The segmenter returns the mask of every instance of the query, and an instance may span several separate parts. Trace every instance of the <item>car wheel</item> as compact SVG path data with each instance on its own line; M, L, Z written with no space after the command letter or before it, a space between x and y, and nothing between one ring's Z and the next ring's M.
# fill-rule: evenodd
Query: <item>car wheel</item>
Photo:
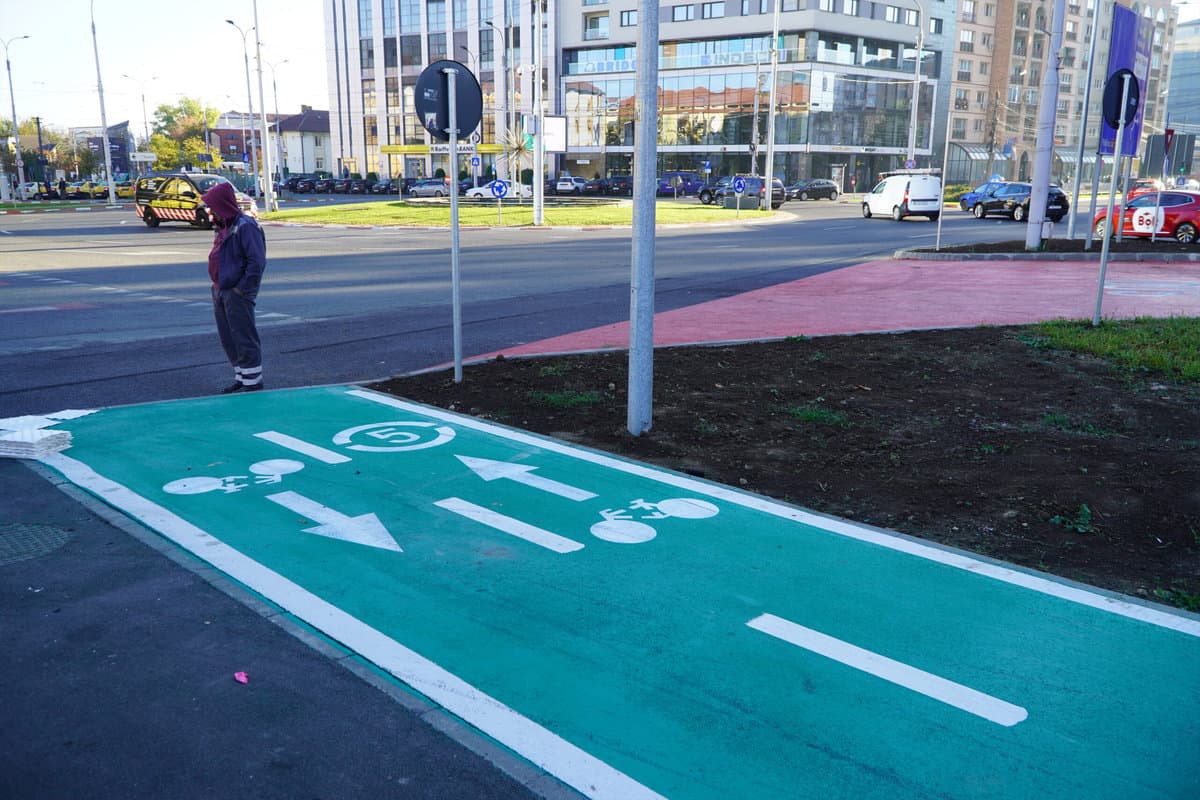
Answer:
M940 212L935 212L927 216L930 221L937 221L940 216Z
M806 201L809 199L809 195L806 191L802 191L799 196L800 201Z
M1060 222L1063 218L1064 217L1060 215L1058 216L1054 216L1050 217L1051 221L1056 224Z
M897 222L902 220L905 215L905 210L900 206L895 206L892 211L892 219Z
M970 210L967 203L964 199L960 199L959 204L961 211L966 212Z
M194 224L199 227L205 230L211 230L214 226L212 219L206 212L197 208L196 217Z
M1174 236L1177 241L1184 244L1191 244L1197 242L1197 229L1192 223L1184 222L1175 228Z
M1094 227L1094 233L1096 238L1103 240L1107 235L1108 224L1106 219L1102 218L1097 220Z
M435 190L434 194L432 195L436 198L440 198L443 197L443 193L439 190Z
M1014 207L1012 215L1014 222L1021 223L1026 219L1027 212L1024 206L1019 205Z
M871 219L872 215L869 205L865 202L862 205L862 216L867 219Z
M143 220L147 227L154 228L159 225L159 220L151 208L147 208L144 213Z
M976 219L984 219L986 216L986 211L982 205L983 204L977 204L973 207L972 212Z
M782 203L776 204L772 203L771 206L772 210L778 210L782 207Z
M839 196L839 194L836 190L830 193L829 199L832 201L837 201Z
M711 204L712 200L712 196L710 192L702 190L699 194L698 198L702 204Z

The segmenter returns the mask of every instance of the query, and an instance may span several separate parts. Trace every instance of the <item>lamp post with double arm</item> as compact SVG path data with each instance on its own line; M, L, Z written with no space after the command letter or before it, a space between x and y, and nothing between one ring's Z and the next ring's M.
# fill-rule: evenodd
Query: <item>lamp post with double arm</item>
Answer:
M248 112L251 121L248 127L250 135L249 147L252 162L253 180L261 186L261 178L259 171L253 119L254 114L251 87L248 53L247 36L254 28L244 30L231 19L225 21L235 28L242 36L247 90ZM257 196L258 186L255 186L255 193Z
M4 40L5 57L11 103L13 134L15 142L16 164L18 171L18 187L25 182L25 178L20 146L18 120L15 108L15 98L13 91L11 64L8 53L10 43L18 40L31 38L31 35L23 35Z

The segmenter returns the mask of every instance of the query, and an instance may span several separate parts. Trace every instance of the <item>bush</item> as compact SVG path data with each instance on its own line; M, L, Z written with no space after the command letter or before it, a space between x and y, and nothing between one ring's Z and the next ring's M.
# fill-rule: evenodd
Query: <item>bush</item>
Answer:
M444 168L438 167L435 171L433 178L444 180L446 176Z
M965 193L973 190L974 186L967 184L946 185L944 192L944 198L945 202L958 202Z

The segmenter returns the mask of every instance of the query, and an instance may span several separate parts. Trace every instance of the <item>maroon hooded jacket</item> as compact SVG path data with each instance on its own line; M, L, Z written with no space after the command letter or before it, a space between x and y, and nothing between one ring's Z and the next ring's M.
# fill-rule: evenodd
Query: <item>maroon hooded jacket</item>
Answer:
M235 289L241 294L252 299L256 296L265 266L266 252L264 233L256 220L242 213L239 208L235 191L231 183L221 182L205 193L202 198L212 214L216 230L213 246L208 258L209 276L215 286L221 290Z

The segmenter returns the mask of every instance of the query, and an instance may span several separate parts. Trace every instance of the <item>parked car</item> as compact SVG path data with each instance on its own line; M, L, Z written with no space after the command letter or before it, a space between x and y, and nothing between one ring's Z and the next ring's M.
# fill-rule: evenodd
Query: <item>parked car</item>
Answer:
M289 191L294 192L299 192L298 186L301 181L309 181L311 183L315 178L311 175L299 173L290 174L284 183L285 188Z
M972 211L975 204L992 195L997 190L1009 182L1002 180L992 179L963 194L959 200L960 209L965 212Z
M740 176L744 182L743 203L748 206L755 202L760 202L765 194L765 176ZM779 178L772 178L773 188L772 193L771 208L777 210L786 202L787 196L786 189ZM726 197L736 197L735 186L735 178L731 177L728 184L714 190L714 202L721 202Z
M412 185L410 192L413 197L430 197L439 198L448 196L450 191L449 185L443 178L432 178L418 181Z
M318 179L312 178L300 178L294 182L292 190L294 193L299 194L311 193L315 191L315 185Z
M631 196L633 193L633 185L632 176L628 175L614 175L607 178L606 193L610 195L615 195Z
M375 183L368 179L352 179L349 183L347 193L354 194L365 194L369 193L371 188Z
M939 219L941 206L941 183L939 177L923 174L898 174L884 177L863 199L862 216L869 219L876 215L889 216L897 222L909 216L925 216L931 221Z
M67 184L65 195L65 199L78 199L86 196L84 193L82 188L84 183L83 181L75 181Z
M840 193L837 185L834 181L827 179L812 178L798 182L788 188L788 200L802 200L826 198L832 200L837 200Z
M332 193L337 180L330 178L320 178L313 185L313 191L316 193Z
M492 191L492 186L497 181L489 181L488 183L478 187L473 187L467 190L465 196L471 199L488 200L492 200L496 199ZM515 184L508 183L506 197L516 197L519 190L521 197L531 198L533 195L532 187L527 185L520 185L519 189Z
M46 184L38 184L38 188L35 192L34 199L42 200L53 199L60 199L56 184L51 183L47 186Z
M663 172L658 179L657 195L692 195L697 193L706 183L696 172L675 170Z
M603 179L596 178L585 181L582 192L585 195L600 195L606 193L606 181Z
M115 194L118 199L133 199L135 195L135 186L132 180L119 181L115 186Z
M333 181L330 190L332 193L339 194L345 194L349 193L350 186L352 182L351 179L338 179Z
M16 189L16 195L19 200L27 200L34 199L36 195L42 187L37 182L26 182L18 185Z
M704 204L712 204L716 199L716 195L717 191L729 185L732 180L732 176L724 176L712 181L708 182L698 190L697 195L698 199Z
M88 181L84 181L80 183L77 196L87 199L95 199L106 198L108 193L107 183L102 182Z
M370 193L375 194L400 194L400 183L392 179L384 179L373 184L370 188Z
M1153 178L1144 178L1133 181L1126 196L1126 200L1133 198L1142 194L1153 192L1155 193L1166 188L1161 180Z
M1125 207L1122 228L1122 236L1150 237L1154 235L1186 244L1196 243L1200 234L1200 192L1192 191L1167 190L1160 193L1145 193L1129 200ZM1097 237L1103 239L1110 229L1115 230L1115 225L1109 226L1105 211L1094 217L1093 228ZM1118 212L1115 208L1113 215L1114 221Z
M1023 222L1028 218L1032 191L1032 185L1025 182L1010 182L996 189L993 194L975 202L971 209L977 220L992 215L1008 216L1017 222ZM1065 193L1059 187L1051 186L1048 190L1046 209L1046 217L1054 222L1058 222L1068 213L1070 203Z
M573 194L578 195L582 194L586 183L584 177L564 175L559 177L555 185L555 192L558 194Z

